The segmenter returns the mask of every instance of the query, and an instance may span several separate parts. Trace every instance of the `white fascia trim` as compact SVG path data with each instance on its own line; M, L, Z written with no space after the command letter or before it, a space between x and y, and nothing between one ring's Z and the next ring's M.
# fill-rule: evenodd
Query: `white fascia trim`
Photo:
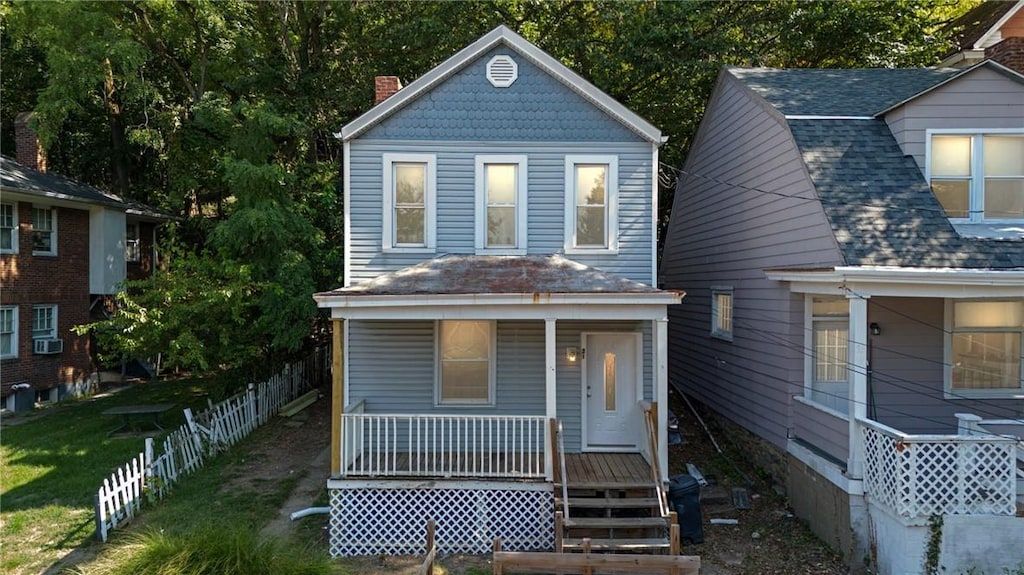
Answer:
M526 255L528 248L528 211L527 201L528 157L524 154L481 154L475 156L475 247L475 254L500 255ZM485 168L489 164L516 164L515 212L516 216L516 246L487 248L487 214L488 204Z
M27 190L5 186L0 188L6 201L15 200L32 203L40 203L40 198L45 198L47 204L57 206L83 210L88 209L82 205L97 205L119 209L127 211L128 205L113 198L101 201L88 199L50 191L40 190Z
M481 304L469 306L465 305L428 305L412 306L401 304L354 308L336 307L331 308L331 319L362 320L530 320L544 321L550 319L565 320L635 321L667 319L667 303L656 304L556 305L495 305Z
M837 266L831 270L813 271L800 271L766 270L766 278L775 281L825 283L832 284L849 280L866 281L878 283L909 284L927 283L939 285L1012 286L1020 287L1024 292L1024 270L987 270L956 268L913 268L878 266Z
M505 26L500 25L399 91L395 95L374 107L342 128L341 137L346 141L356 137L449 77L499 43L503 43L514 50L616 119L637 134L650 142L660 145L662 138L660 130L609 96L558 61Z
M783 117L787 120L875 120L876 118L872 116L853 116L831 115L808 115L788 114Z
M844 474L843 470L832 462L822 457L791 439L787 443L787 453L797 459L838 488L851 495L863 495L863 481L849 478Z
M658 293L592 293L558 294L531 293L517 294L428 294L406 295L361 295L317 294L313 296L320 308L372 308L398 306L470 306L477 305L532 306L537 307L545 305L669 305L681 303L682 294L674 292L660 292Z
M1001 27L1017 13L1024 5L1024 0L1019 0L1014 7L1010 9L992 26L984 33L972 47L973 49L983 51L988 46L987 42L991 36L1000 31Z
M659 185L660 177L659 150L657 145L652 146L652 169L651 173L652 181L651 250L652 255L651 268L651 280L650 285L658 287L658 235L660 219L659 208ZM664 468L667 470L667 464Z

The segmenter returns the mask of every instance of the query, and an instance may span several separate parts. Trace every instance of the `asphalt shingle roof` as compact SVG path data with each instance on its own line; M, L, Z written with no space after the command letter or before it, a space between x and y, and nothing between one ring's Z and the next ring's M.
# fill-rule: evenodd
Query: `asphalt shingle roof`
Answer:
M1024 267L1024 241L971 238L959 236L947 219L912 157L904 156L884 120L789 120L789 126L802 155L847 265L862 266L942 267L1003 269Z
M994 1L990 0L981 3L943 27L942 31L948 35L952 31L955 47L944 56L953 54L961 50L970 49L1008 12L1016 6L1017 0L1006 0Z
M662 293L657 289L636 281L575 262L560 256L499 256L447 255L379 276L370 281L346 288L341 288L321 295L410 295L455 294L616 293Z
M125 207L125 202L118 196L54 173L40 172L25 166L6 156L0 156L0 186L7 189L28 193L36 193L41 195L62 196L69 199L114 206Z
M730 73L785 115L852 116L872 116L964 71L963 69L810 69L728 68Z

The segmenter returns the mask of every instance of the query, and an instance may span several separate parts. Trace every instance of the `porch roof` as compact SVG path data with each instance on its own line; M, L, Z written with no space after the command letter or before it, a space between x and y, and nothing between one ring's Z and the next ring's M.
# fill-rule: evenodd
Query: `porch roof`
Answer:
M864 296L879 295L910 297L935 297L958 298L991 297L1024 297L1024 268L996 269L954 268L919 268L891 266L837 266L817 268L767 268L763 270L769 280L788 282L793 292L832 294L841 293Z
M611 273L581 264L558 255L542 256L501 256L447 255L382 275L370 281L313 295L321 308L385 308L397 306L517 306L528 305L538 308L548 306L662 306L679 303L684 295L682 291L666 291Z

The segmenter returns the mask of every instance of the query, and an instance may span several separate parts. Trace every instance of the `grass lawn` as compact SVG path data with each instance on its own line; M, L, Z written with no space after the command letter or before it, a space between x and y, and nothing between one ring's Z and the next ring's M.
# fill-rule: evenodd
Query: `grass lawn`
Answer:
M0 571L10 575L40 573L71 550L89 542L94 533L93 498L103 478L143 449L144 441L141 435L118 435L108 438L106 433L118 425L120 419L100 414L112 406L146 403L174 403L177 407L160 417L166 429L173 429L185 421L182 412L185 407L204 408L208 394L218 400L222 387L207 381L186 380L138 384L113 395L87 400L74 400L62 403L30 416L8 415L0 435Z

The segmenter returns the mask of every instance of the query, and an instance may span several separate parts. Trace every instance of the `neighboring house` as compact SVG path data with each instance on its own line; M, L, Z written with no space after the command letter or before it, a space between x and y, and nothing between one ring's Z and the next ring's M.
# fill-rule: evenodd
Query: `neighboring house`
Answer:
M1007 66L1019 70L1024 69L1024 0L990 0L981 3L946 26L944 32L954 34L955 48L943 58L941 66L969 67L985 59L995 59ZM1016 54L1014 63L1007 61L1006 54L1012 52Z
M670 378L672 383L760 438L762 463L784 475L792 506L824 540L845 553L850 563L888 573L923 573L929 560L955 574L972 569L993 574L1024 560L1024 517L1019 517L1024 489L1020 439L1024 434L1024 98L1024 76L988 60L969 69L892 69L832 70L724 69L720 74L678 182L661 265L663 286L687 289L687 301L670 309Z
M596 530L616 530L621 522L652 534L637 545L664 546L663 483L668 455L664 434L652 439L647 427L665 429L667 305L680 302L682 294L656 289L656 209L659 130L503 25L484 36L390 97L387 87L398 88L396 78L378 78L378 105L344 127L345 286L314 296L334 319L334 413L330 531L332 555L422 552L426 519L436 520L441 552L488 552L495 536L509 549L542 549L590 524L564 494L620 497L630 488L647 495L618 503L644 508L633 519L596 518ZM555 529L556 497L564 518L564 529ZM598 534L594 545L614 547L616 542Z
M87 337L74 335L70 327L95 320L126 278L139 279L151 273L155 262L154 227L168 217L142 204L126 202L114 195L46 171L46 157L28 123L30 114L21 114L16 125L17 161L5 156L0 159L0 378L0 393L6 410L19 411L32 409L35 403L55 402L65 394L84 392L93 370Z

